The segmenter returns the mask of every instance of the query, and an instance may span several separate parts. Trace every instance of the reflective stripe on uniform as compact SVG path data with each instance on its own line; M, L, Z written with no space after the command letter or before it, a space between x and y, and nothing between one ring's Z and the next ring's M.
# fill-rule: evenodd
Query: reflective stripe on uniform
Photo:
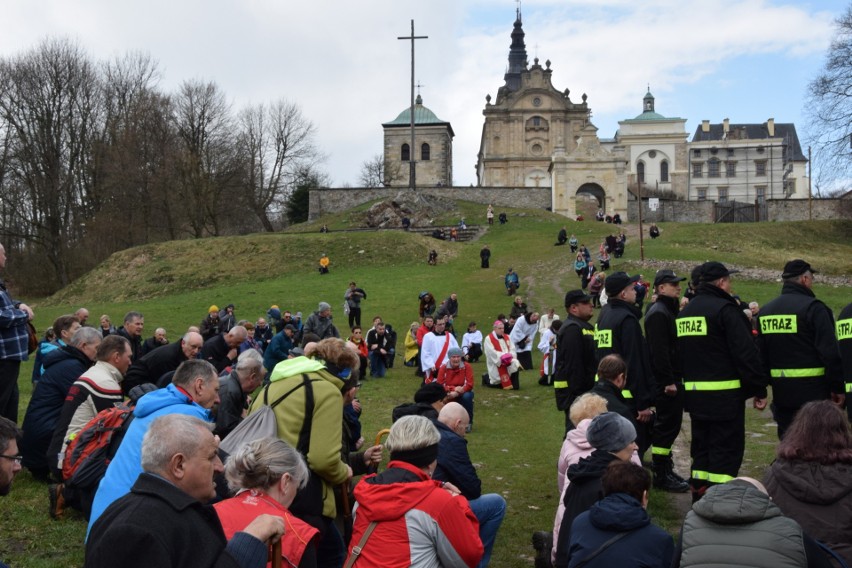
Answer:
M652 454L655 455L667 456L671 455L672 450L669 446L669 448L664 448L652 446Z
M852 383L846 383L845 385L845 389L847 393L852 393Z
M770 372L771 377L776 378L805 378L823 376L825 375L825 368L801 368L799 369L771 369Z
M698 391L707 391L730 390L740 388L741 384L739 380L735 379L736 380L720 381L708 381L686 382L684 384L685 390Z
M691 475L693 479L709 481L710 483L724 484L736 478L729 475L712 473L698 470L692 470Z
M629 389L623 389L621 393L624 398L627 399L631 399L634 397Z
M555 389L569 388L568 387L568 382L566 381L554 381L553 385Z
M848 339L852 339L852 318L849 319L839 320L836 323L836 330L837 340L840 341Z

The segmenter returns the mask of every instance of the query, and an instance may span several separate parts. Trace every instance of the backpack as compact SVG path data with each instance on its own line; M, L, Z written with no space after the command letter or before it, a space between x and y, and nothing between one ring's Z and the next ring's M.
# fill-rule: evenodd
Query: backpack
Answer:
M104 475L111 460L115 455L133 417L133 406L123 404L102 410L85 425L67 445L63 462L62 472L66 485L82 488L96 487L100 480Z

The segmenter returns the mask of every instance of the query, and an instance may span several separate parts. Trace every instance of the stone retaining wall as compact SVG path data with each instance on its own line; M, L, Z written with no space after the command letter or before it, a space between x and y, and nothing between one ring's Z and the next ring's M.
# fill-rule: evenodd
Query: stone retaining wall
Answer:
M852 200L834 199L813 199L811 205L812 210L810 214L808 200L767 200L767 221L793 221L814 220L847 219L852 218ZM643 222L692 222L713 223L715 219L715 203L711 201L683 201L677 200L667 201L661 200L657 211L651 211L648 206L648 202L643 200ZM628 221L638 222L638 203L631 200L628 204Z

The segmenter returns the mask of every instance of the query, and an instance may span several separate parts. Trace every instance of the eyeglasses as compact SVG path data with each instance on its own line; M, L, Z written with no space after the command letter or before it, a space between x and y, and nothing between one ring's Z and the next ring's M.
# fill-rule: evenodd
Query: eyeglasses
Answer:
M21 465L23 457L23 456L19 455L15 456L12 456L0 454L0 457L14 461L17 465Z

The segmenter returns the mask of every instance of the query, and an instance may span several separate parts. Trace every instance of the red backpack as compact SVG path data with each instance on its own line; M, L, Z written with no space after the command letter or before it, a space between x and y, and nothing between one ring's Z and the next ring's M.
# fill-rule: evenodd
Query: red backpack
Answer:
M66 447L62 470L63 478L66 484L82 488L94 487L105 474L107 466L115 454L133 417L133 406L122 404L102 410L82 428Z

